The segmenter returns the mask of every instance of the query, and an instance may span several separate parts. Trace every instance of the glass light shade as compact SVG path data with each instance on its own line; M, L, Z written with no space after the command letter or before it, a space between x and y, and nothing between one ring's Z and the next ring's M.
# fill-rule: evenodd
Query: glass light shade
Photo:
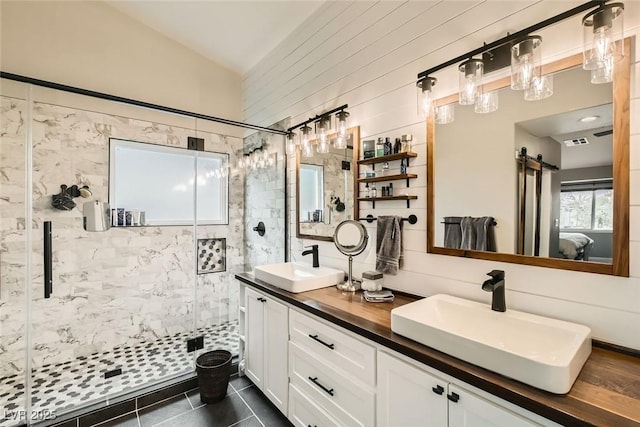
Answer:
M591 83L596 84L600 84L609 83L613 81L613 69L614 67L613 62L613 58L608 58L604 63L602 67L592 70L591 71Z
M511 47L511 88L514 90L524 90L529 88L531 83L535 78L539 78L541 73L541 37L537 36L529 36L517 42Z
M498 91L493 91L491 92L483 93L478 96L476 101L474 105L474 111L477 113L488 113L495 112L498 108Z
M299 144L297 145L301 145L303 147L307 145L309 145L311 138L311 131L312 129L308 126L304 125L301 129L300 127L300 137Z
M296 153L297 146L298 144L296 140L296 134L292 132L291 132L287 135L287 139L286 146L287 154L292 155Z
M524 99L527 101L535 101L544 99L550 97L553 93L553 75L546 75L541 77L537 77L533 79L529 88L524 91Z
M316 145L316 149L317 153L324 154L328 153L330 145L329 141L325 137L324 141L320 140L319 139Z
M452 123L455 118L455 104L446 104L436 108L435 118L436 124L445 124Z
M306 158L310 158L313 157L313 146L309 143L305 144L307 145L302 145L302 156Z
M470 105L474 104L481 91L484 65L482 61L477 59L469 59L461 64L459 67L459 103L462 105Z
M317 139L319 143L325 143L327 142L327 138L329 131L330 126L330 122L331 121L326 118L322 118L317 122L316 127L316 139Z
M347 146L347 140L346 136L341 136L338 132L338 134L334 142L334 147L337 149L345 149Z
M433 88L437 82L437 79L428 76L421 79L416 83L417 89L418 110L418 114L419 114L425 117L428 117L431 111L433 104L434 97Z
M341 111L336 114L337 128L337 132L339 137L345 137L347 133L348 125L348 121L349 113L344 111Z
M623 57L623 15L624 5L621 3L611 3L602 5L585 16L582 21L584 41L583 62L583 68L586 70L596 70L606 66L606 62L610 57L615 62Z

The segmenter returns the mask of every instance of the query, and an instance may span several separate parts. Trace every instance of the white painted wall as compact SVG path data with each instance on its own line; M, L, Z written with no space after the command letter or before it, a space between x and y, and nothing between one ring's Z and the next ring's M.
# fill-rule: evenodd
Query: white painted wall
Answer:
M415 89L416 73L470 50L582 3L575 1L539 1L352 2L342 1L326 3L243 78L243 120L264 125L288 116L296 123L336 106L348 103L352 124L360 124L362 140L413 132L416 137L414 149L419 155L408 170L419 175L405 191L419 196L408 210L404 202L378 203L375 211L364 210L361 215L416 214L420 220L414 225L404 224L404 265L398 276L385 276L386 286L426 296L442 292L488 302L491 296L481 290L480 284L491 269L500 268L506 270L508 307L590 325L595 338L638 349L640 345L640 90L637 78L632 77L631 134L631 278L624 278L426 254L426 211L425 122L417 115ZM540 32L545 41L543 57L549 61L578 52L583 40L579 16ZM373 269L375 261L375 224L366 224L372 238L369 250L354 259L355 272ZM319 242L321 264L347 269L347 260L329 243ZM640 33L640 2L626 2L625 21L628 35ZM457 77L451 68L437 74L439 94L443 96L455 91ZM295 217L295 163L290 158L288 172L291 222ZM291 259L308 263L300 254L304 245L313 242L297 240L294 233L291 246ZM634 76L640 74L640 63L633 62ZM634 62L638 58L640 50L635 46Z
M136 21L103 2L65 1L1 1L0 6L0 70L8 72L176 108L239 121L241 115L241 78L238 74L209 60ZM238 128L218 126L217 131L235 136L244 136Z

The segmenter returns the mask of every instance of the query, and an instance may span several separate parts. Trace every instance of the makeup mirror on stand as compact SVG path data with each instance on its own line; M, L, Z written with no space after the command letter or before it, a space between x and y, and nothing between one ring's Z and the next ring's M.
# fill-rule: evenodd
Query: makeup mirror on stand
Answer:
M365 227L359 222L354 220L346 220L338 224L334 233L333 240L337 248L342 254L347 255L349 260L348 277L347 282L337 285L338 289L352 292L358 290L359 286L354 284L352 274L352 263L353 257L362 253L366 248L368 240L368 234Z

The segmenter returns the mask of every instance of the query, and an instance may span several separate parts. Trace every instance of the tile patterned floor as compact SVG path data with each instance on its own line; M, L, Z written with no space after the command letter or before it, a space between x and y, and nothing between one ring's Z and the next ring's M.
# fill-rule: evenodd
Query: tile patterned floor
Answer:
M117 348L111 351L80 358L57 365L47 365L33 371L32 412L41 411L45 413L53 411L60 414L67 411L146 384L161 380L171 375L194 371L194 353L186 353L186 339L201 335L205 336L205 349L226 349L236 356L238 352L238 321L233 321L218 325L200 329L195 333L182 333L135 346ZM7 427L18 423L12 420L17 412L24 409L24 376L15 375L8 377L0 378L0 427ZM122 374L108 379L104 379L104 372L117 368L122 368Z
M95 427L150 427L154 426L165 427L260 427L288 427L292 425L247 378L234 375L230 381L226 397L218 403L205 405L200 400L198 389L188 392L97 425Z

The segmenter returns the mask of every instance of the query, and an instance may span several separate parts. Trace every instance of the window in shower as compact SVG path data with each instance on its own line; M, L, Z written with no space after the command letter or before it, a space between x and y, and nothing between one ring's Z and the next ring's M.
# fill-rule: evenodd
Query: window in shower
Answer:
M119 208L127 212L144 212L141 221L148 225L185 225L192 224L194 220L194 200L197 200L197 223L202 224L228 224L228 154L198 151L116 139L111 138L110 146L109 203L117 218ZM129 225L125 214L124 225Z

